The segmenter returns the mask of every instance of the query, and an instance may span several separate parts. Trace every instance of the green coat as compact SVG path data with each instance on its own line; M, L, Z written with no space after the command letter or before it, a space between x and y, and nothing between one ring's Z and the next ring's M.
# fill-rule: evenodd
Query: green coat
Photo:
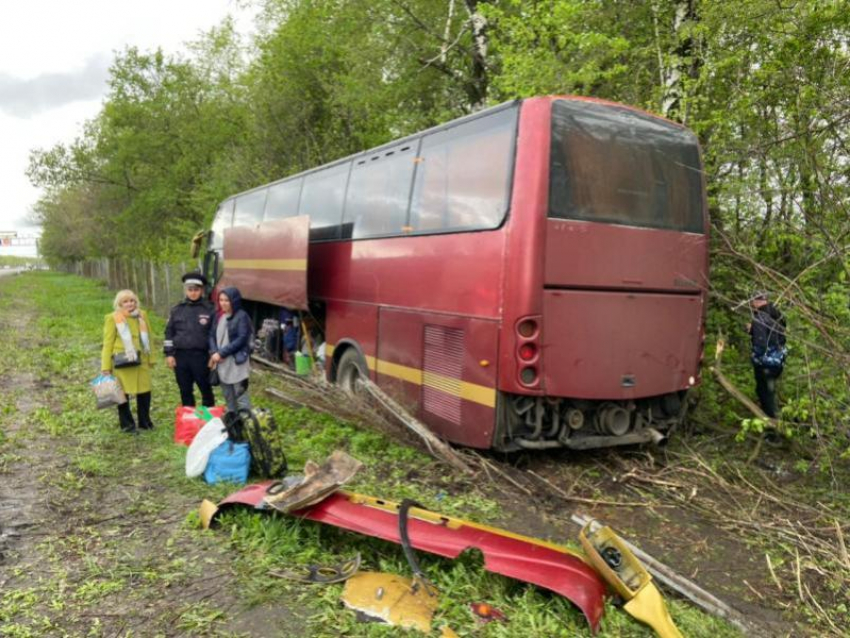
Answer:
M141 365L113 370L112 355L124 352L124 345L118 333L112 312L105 316L103 345L101 359L101 371L109 371L117 377L125 393L130 394L137 394L150 392L152 387L151 380L152 353L145 353L142 349L140 335L140 323L138 319L131 317L126 319L132 335L134 345L138 351L142 352ZM151 326L145 311L140 312L148 328L149 338L152 339Z

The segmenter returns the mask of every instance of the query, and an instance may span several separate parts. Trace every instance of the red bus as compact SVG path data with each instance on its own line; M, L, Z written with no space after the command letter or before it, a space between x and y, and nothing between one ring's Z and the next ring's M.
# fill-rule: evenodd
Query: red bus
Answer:
M358 376L368 376L445 439L471 447L507 450L559 447L579 449L662 441L667 430L683 418L686 391L699 382L708 271L708 225L703 172L697 137L680 125L627 106L593 99L553 96L513 101L234 196L222 203L213 223L205 266L212 279L239 286L245 298L254 302L255 319L273 316L278 305L309 310L323 327L329 379L352 388Z

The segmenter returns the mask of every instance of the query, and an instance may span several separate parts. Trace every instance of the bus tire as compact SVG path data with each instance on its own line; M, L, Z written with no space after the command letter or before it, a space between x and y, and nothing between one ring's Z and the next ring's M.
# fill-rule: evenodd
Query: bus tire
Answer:
M357 383L358 379L369 380L368 368L360 355L353 347L346 350L339 359L336 378L338 384L347 392L351 394L357 394Z

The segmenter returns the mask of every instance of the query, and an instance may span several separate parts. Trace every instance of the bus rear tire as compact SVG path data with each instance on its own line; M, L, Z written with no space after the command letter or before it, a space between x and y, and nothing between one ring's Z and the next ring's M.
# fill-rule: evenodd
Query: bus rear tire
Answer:
M360 354L354 348L350 348L343 353L338 363L337 374L336 380L339 386L347 392L351 394L358 394L358 379L368 380L369 376L368 369Z

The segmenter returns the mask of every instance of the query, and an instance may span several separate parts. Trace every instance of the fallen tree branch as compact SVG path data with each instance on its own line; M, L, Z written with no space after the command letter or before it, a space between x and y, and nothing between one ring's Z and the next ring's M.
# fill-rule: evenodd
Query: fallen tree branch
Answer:
M425 425L416 419L412 415L370 380L362 378L357 380L364 390L370 394L373 398L412 432L421 438L432 455L459 470L470 475L475 474L474 469L468 464L446 443L440 439Z

